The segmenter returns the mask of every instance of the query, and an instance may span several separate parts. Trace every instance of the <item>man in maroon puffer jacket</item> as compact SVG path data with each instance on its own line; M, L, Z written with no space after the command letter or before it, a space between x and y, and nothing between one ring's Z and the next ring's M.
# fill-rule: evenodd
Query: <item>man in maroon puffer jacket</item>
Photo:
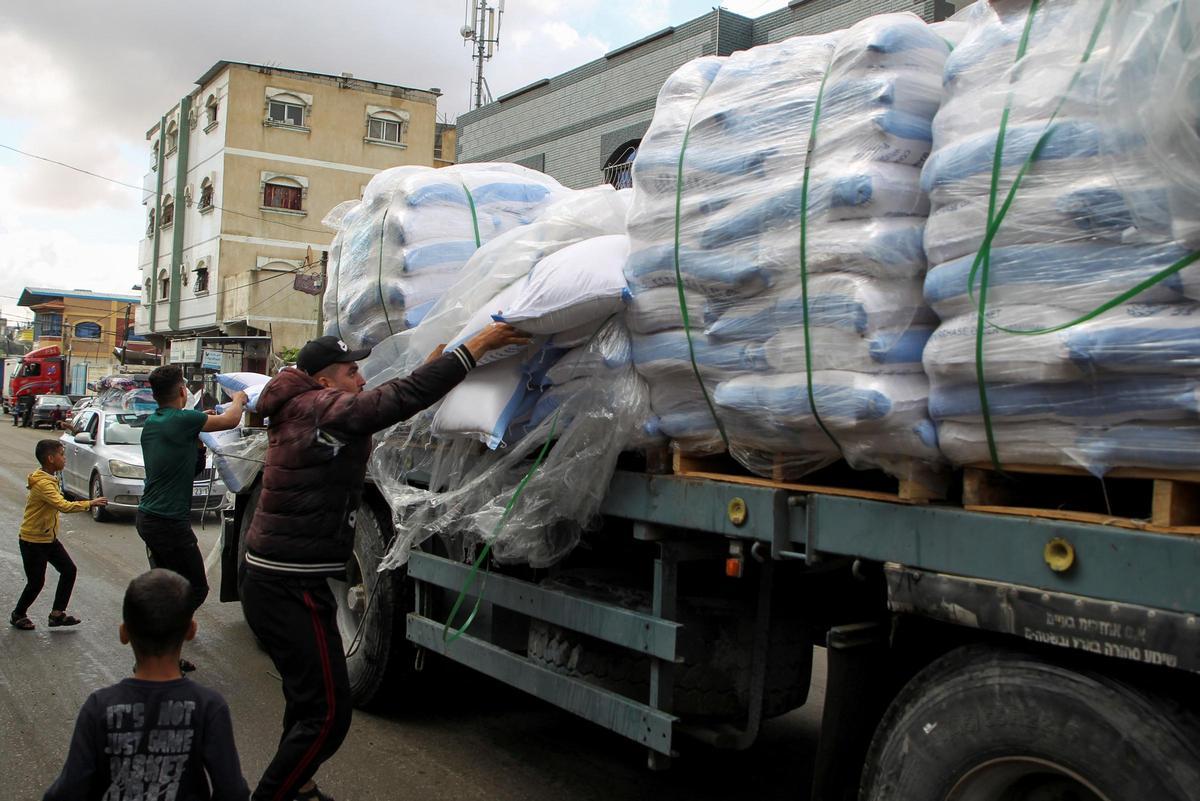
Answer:
M255 800L329 799L312 780L320 764L335 753L349 729L351 714L350 688L342 642L336 624L336 603L326 579L345 579L346 562L352 557L355 523L374 434L431 406L457 385L488 351L529 340L507 324L494 324L449 353L437 352L407 377L394 379L366 392L356 362L370 354L370 350L352 350L334 336L309 341L298 355L296 367L283 370L263 388L256 404L257 412L269 417L268 446L259 502L246 539L246 570L239 589L246 619L280 671L285 699L284 732L277 752L252 795Z

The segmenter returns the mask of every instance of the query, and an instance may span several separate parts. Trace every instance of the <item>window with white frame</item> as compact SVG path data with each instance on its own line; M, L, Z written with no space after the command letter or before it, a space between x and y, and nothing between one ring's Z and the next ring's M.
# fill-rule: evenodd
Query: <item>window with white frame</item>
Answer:
M406 139L409 116L407 112L371 106L367 106L367 127L365 141L375 143L403 146Z
M197 264L194 271L195 272L194 293L199 294L207 292L209 287L209 277L208 262L205 260L200 260Z
M151 208L148 214L148 221L146 231L147 236L151 236L155 229L155 224L156 218L155 209Z
M168 194L163 197L162 205L161 226L165 228L171 226L173 223L174 209L175 205L173 196Z
M152 145L151 160L151 170L157 172L160 152L159 143L156 139Z
M285 176L271 176L264 181L262 208L298 212L303 211L303 205L304 187L297 179Z
M205 102L206 122L205 131L211 130L218 122L218 101L215 94L210 94Z
M165 268L160 270L158 275L159 293L159 300L167 300L170 296L170 277L168 272Z
M305 127L308 114L308 105L303 98L297 95L288 93L277 93L267 99L267 123L275 125L300 128Z
M169 155L173 153L177 150L179 133L178 130L178 125L173 119L168 125L166 136L166 154Z
M143 294L144 298L147 302L151 300L151 285L152 283L150 278L146 278L143 285Z
M213 207L214 186L210 178L205 178L201 181L200 188L200 194L198 204L198 210L201 212L210 211Z

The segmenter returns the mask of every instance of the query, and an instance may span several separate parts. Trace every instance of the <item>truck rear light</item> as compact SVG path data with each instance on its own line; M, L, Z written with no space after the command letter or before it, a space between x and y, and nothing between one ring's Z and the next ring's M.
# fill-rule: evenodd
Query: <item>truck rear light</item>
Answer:
M725 576L732 578L742 578L744 567L744 555L742 542L730 542L729 556L725 559Z

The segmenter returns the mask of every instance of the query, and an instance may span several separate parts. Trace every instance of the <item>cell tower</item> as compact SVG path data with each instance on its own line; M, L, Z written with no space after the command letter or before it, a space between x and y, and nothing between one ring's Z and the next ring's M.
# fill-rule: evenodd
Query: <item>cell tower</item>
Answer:
M474 96L474 109L482 106L485 102L491 102L492 98L483 75L484 63L492 58L499 45L499 36L505 4L505 0L498 0L498 5L493 6L486 0L466 0L465 21L460 33L465 41L472 43L472 58L475 63L475 79L471 83L471 90Z

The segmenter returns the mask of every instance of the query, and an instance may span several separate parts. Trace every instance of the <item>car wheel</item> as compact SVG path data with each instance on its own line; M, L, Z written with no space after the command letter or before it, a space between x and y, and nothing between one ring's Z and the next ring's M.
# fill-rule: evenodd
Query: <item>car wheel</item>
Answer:
M103 497L103 490L101 476L97 473L93 473L90 485L89 499L94 499L99 497ZM104 507L98 506L94 506L89 510L93 520L97 522L104 522L111 519L111 515Z

